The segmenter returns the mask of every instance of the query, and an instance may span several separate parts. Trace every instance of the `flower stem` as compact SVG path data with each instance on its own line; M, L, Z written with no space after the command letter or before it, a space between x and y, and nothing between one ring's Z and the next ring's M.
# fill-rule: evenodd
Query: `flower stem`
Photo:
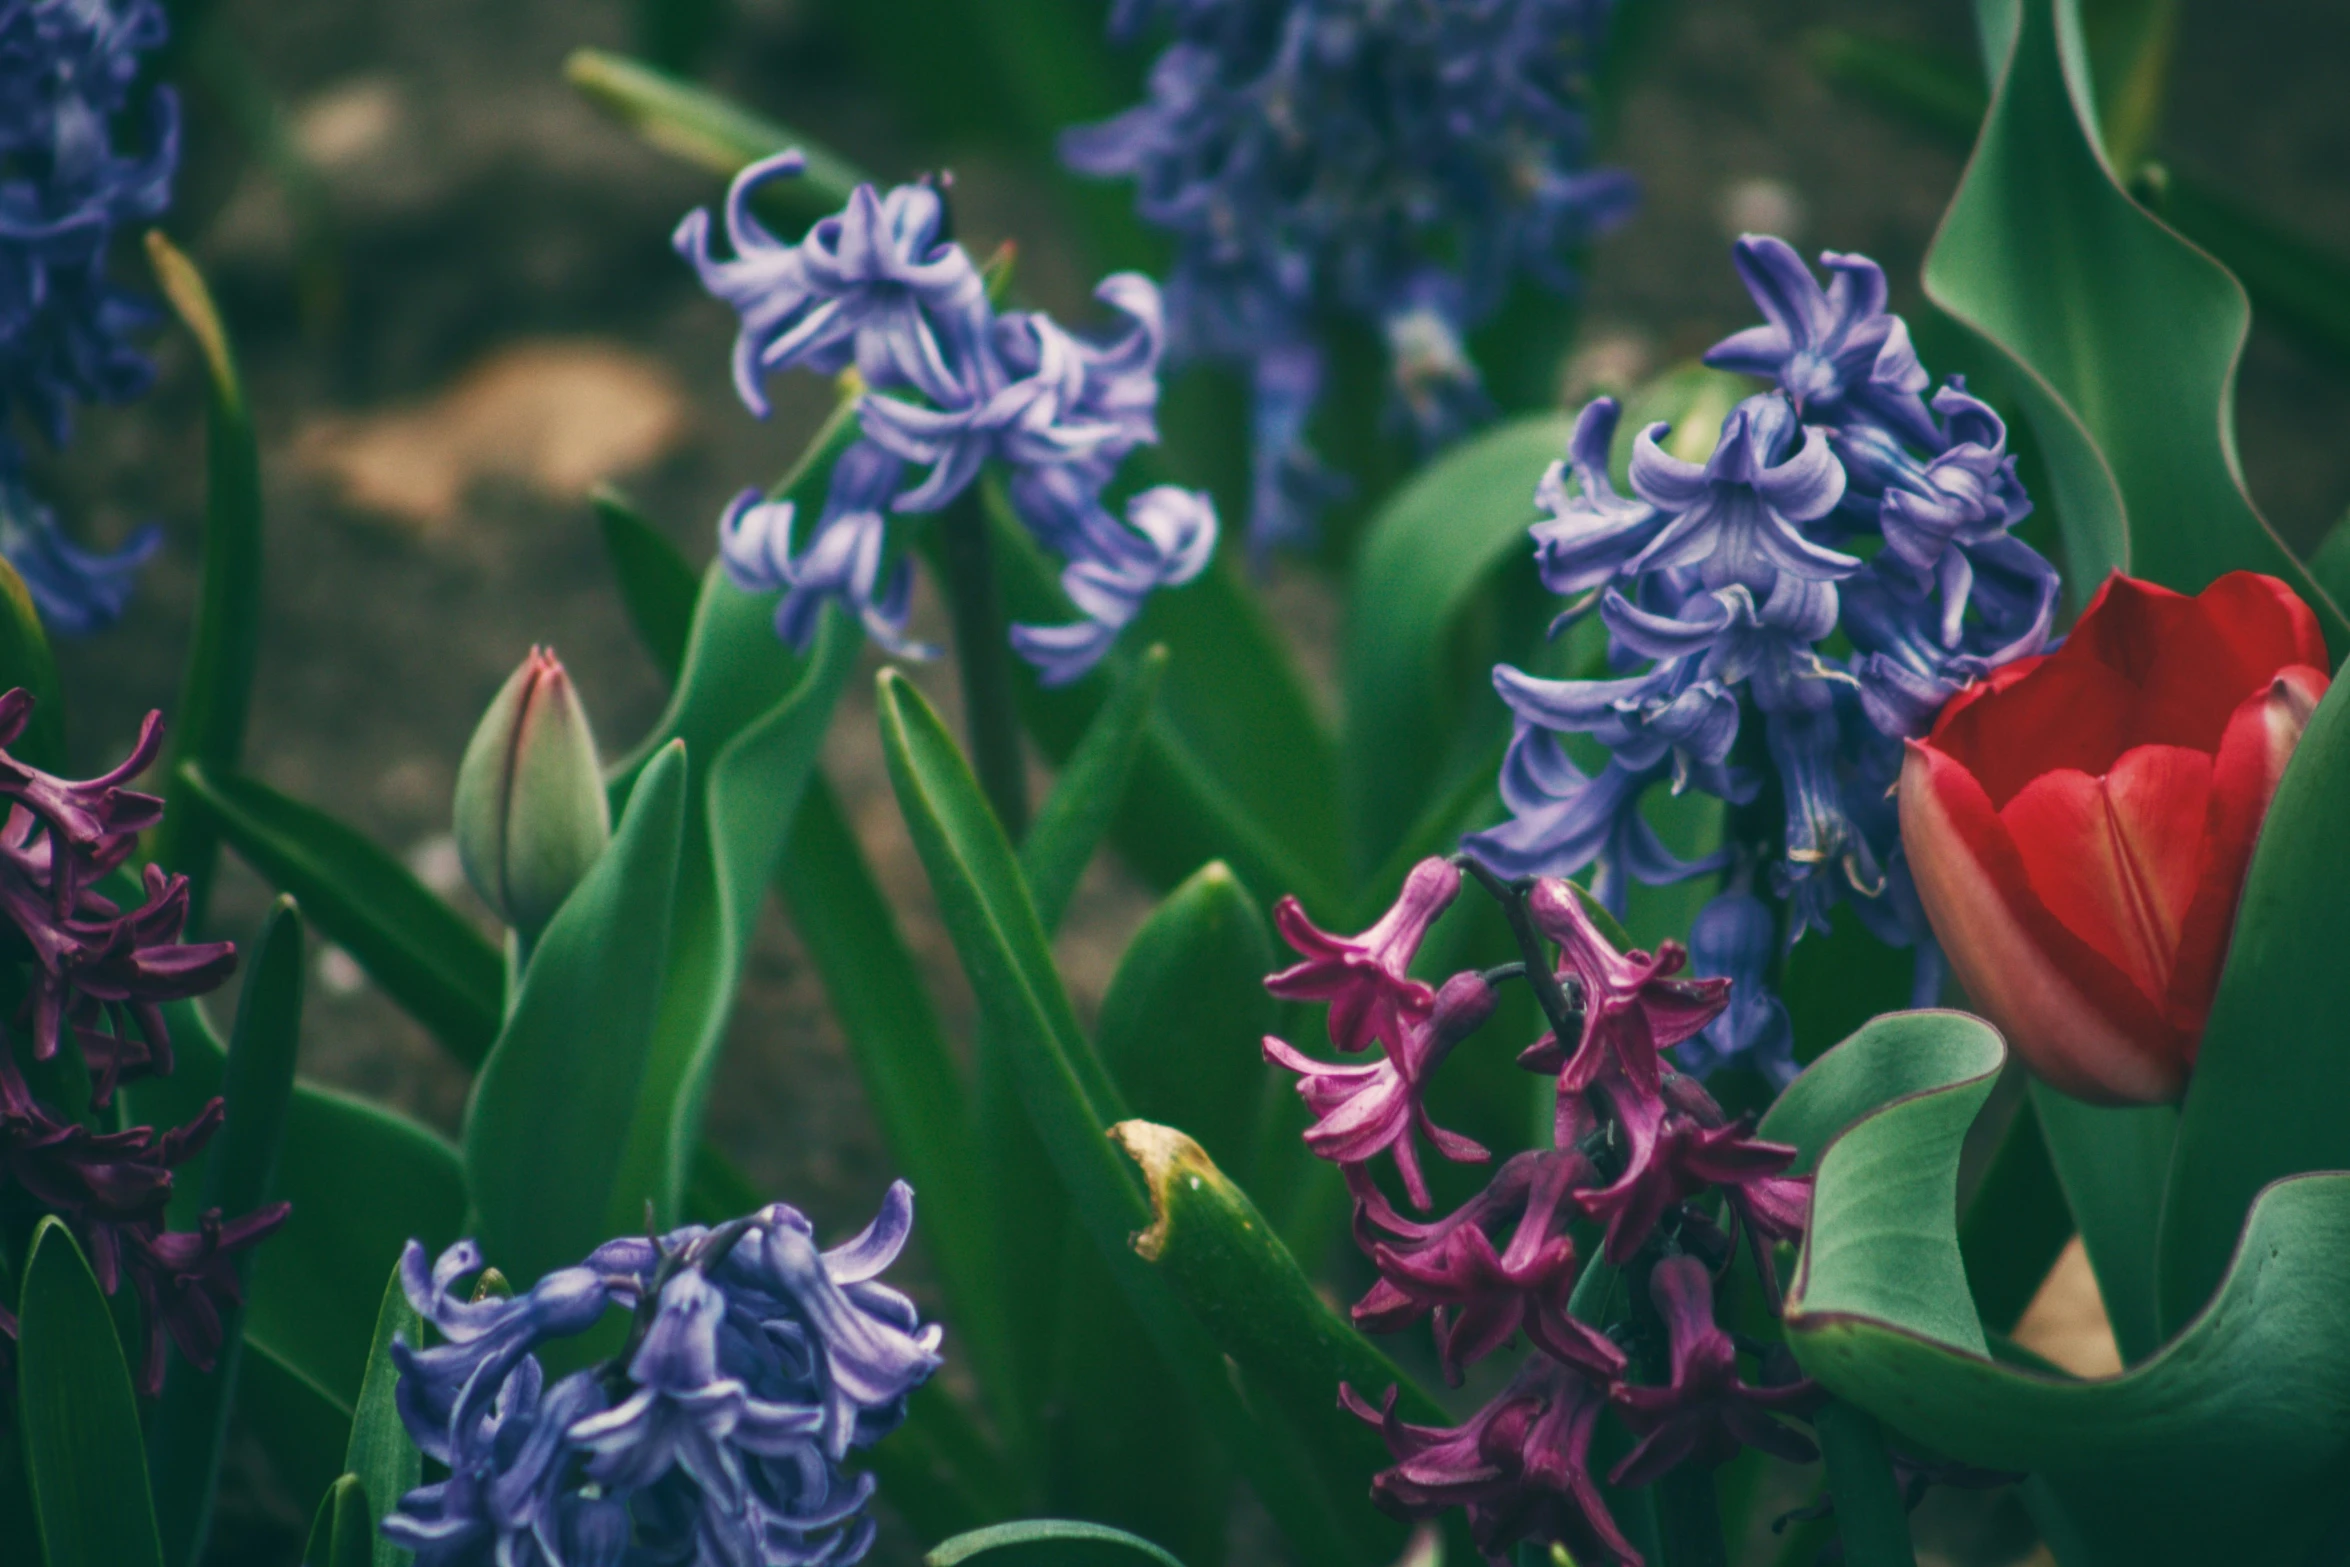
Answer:
M1847 1561L1854 1567L1917 1567L1908 1520L1888 1453L1875 1420L1862 1410L1838 1400L1828 1400L1813 1420L1825 1464L1829 1489L1834 1498L1836 1524Z
M1659 1481L1660 1556L1665 1567L1728 1567L1717 1497L1715 1471L1696 1463L1684 1463Z
M1005 832L1015 844L1024 836L1028 821L1026 774L1010 670L1006 623L998 594L987 522L977 485L972 485L942 513L940 540L974 771Z

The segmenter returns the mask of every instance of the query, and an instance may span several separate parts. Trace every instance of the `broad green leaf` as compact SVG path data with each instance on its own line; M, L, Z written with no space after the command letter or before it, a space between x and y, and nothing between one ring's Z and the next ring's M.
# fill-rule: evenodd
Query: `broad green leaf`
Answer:
M1795 1141L1818 1160L1812 1213L1787 1302L1785 1327L1807 1374L1916 1444L1965 1463L2030 1472L2082 1541L2067 1567L2141 1567L2222 1561L2256 1567L2297 1567L2336 1511L2350 1457L2350 1299L2340 1290L2335 1262L2350 1245L2350 1175L2308 1175L2269 1186L2254 1206L2227 1279L2211 1306L2148 1360L2120 1377L2085 1382L1996 1362L1967 1292L1954 1221L1959 1155L2004 1054L1987 1026L1949 1014L1863 1030L1797 1081L1764 1124L1765 1134ZM1834 1132L1873 1093L1884 1106Z
M343 1461L345 1469L365 1484L371 1523L371 1567L403 1567L412 1554L380 1534L381 1519L422 1482L422 1455L408 1435L396 1407L397 1370L389 1353L396 1335L412 1345L421 1344L421 1319L405 1298L396 1264L387 1281L360 1391L352 1415L350 1436Z
M303 926L291 900L280 896L264 924L239 994L238 1011L222 1082L225 1119L209 1144L200 1189L200 1210L242 1216L272 1199L293 1088L304 978ZM223 1444L241 1363L244 1311L232 1305L222 1313L222 1343L214 1371L206 1373L183 1361L171 1366L148 1432L154 1501L167 1561L195 1564L204 1554ZM249 1258L236 1263L240 1280L251 1271Z
M664 1085L648 1080L675 907L686 793L686 750L672 741L643 772L608 849L551 920L525 970L511 1015L475 1082L463 1136L467 1182L486 1255L520 1288L581 1258L615 1234L636 1233L650 1201L664 1224L673 1222L674 1200L663 1184L671 1150L657 1146L650 1160L625 1157L643 1102L659 1103Z
M1160 1567L1185 1567L1181 1560L1143 1537L1096 1523L1056 1519L1030 1519L973 1530L944 1541L924 1555L925 1567L952 1567L985 1556L997 1567L1106 1567L1110 1563L1132 1564L1137 1558Z
M2309 559L2310 570L2320 584L2338 603L2350 598L2350 514L2331 525Z
M1833 1493L1835 1522L1844 1560L1862 1567L1915 1567L1916 1557L1911 1537L1909 1516L1879 1425L1868 1413L1831 1398L1812 1417L1828 1484Z
M565 63L565 76L584 97L634 130L647 144L727 178L749 163L787 148L798 148L808 162L799 178L774 182L761 205L802 226L843 207L865 176L837 154L802 135L703 88L626 57L594 49L576 50Z
M819 771L809 778L776 879L796 931L823 982L893 1160L918 1193L918 1240L937 1267L960 1348L1012 1449L1023 1449L1027 1411L1008 1398L1013 1386L999 1271L990 1243L998 1222L988 1203L968 1100L970 1079L947 1046L924 978L829 784Z
M1103 1000L1097 1030L1101 1056L1127 1101L1142 1118L1180 1128L1199 1142L1220 1167L1246 1177L1254 1159L1269 1072L1262 1055L1262 1039L1275 1028L1277 1008L1263 981L1278 965L1270 931L1250 891L1222 863L1210 863L1165 899L1132 938Z
M1564 456L1573 423L1561 415L1543 413L1504 423L1463 443L1420 471L1389 500L1367 527L1350 584L1346 609L1343 777L1355 859L1364 866L1384 859L1436 794L1453 782L1447 764L1457 765L1456 742L1478 730L1463 717L1479 713L1498 725L1504 713L1489 687L1489 672L1455 663L1452 643L1464 610L1497 570L1513 561L1530 578L1532 553L1525 529L1535 520L1534 489L1548 465Z
M2305 1171L2350 1169L2350 1053L2342 1048L2344 1019L2350 1016L2350 965L2343 962L2350 922L2343 878L2350 848L2350 680L2337 678L2314 714L2278 786L2253 854L2226 961L2183 1105L2163 1209L2160 1254L2161 1323L2171 1330L2202 1306L2227 1264L2246 1209L2268 1183Z
M1021 867L1046 930L1056 930L1069 901L1120 806L1153 712L1153 703L1169 659L1164 646L1152 646L1127 669L1069 757L1020 845Z
M18 1315L17 1421L46 1567L162 1567L161 1548L149 1491L136 1399L108 1303L69 1229L56 1217L43 1217L35 1229L24 1268Z
M372 1561L373 1506L362 1477L346 1472L327 1490L316 1511L303 1555L303 1567L365 1567Z
M164 760L168 810L150 848L155 860L190 877L190 925L201 927L218 843L206 818L185 808L180 765L191 760L217 773L234 772L241 760L262 617L263 519L259 456L251 414L225 329L206 284L194 264L156 230L145 236L150 262L167 302L196 343L205 372L207 401L206 494L202 575L190 645Z
M2050 1158L2093 1269L2124 1363L2137 1364L2161 1343L2157 1319L2156 1252L2162 1200L2179 1118L2176 1108L2166 1105L2123 1108L2094 1107L2075 1101L2035 1080L2030 1085L2031 1098Z
M236 1423L257 1437L276 1480L288 1495L323 1494L340 1472L351 1429L351 1408L275 1355L247 1329L246 1354L237 1391Z
M605 551L630 622L664 679L674 684L683 666L699 591L699 579L673 543L639 513L623 494L606 484L590 493Z
M2279 575L2312 600L2332 646L2350 649L2350 626L2260 516L2244 489L2232 428L2232 383L2250 314L2243 290L2224 268L2132 201L2115 181L2095 136L2078 27L2070 0L2022 0L2013 29L1985 21L1987 38L2013 34L1975 153L1926 262L1927 295L2014 364L2020 394L2042 446L2064 536L2069 581L2082 599L2114 568L2191 593L2233 568Z
M1075 1023L1013 853L943 725L900 675L885 671L879 686L884 752L900 807L983 1015L1012 1060L1027 1109L1081 1224L1120 1282L1158 1353L1302 1558L1320 1565L1373 1559L1394 1533L1359 1500L1347 1508L1330 1496L1244 1404L1227 1378L1222 1357L1161 1281L1128 1251L1127 1237L1150 1220L1141 1186L1103 1135L1124 1109Z
M0 691L21 687L29 692L36 702L23 733L9 748L13 757L54 772L64 767L64 710L55 659L28 589L14 566L0 560Z
M1197 1143L1173 1128L1127 1120L1112 1132L1145 1173L1152 1205L1153 1224L1132 1238L1136 1253L1154 1266L1219 1347L1246 1375L1252 1391L1279 1411L1336 1495L1366 1498L1371 1475L1393 1462L1375 1428L1343 1410L1336 1397L1342 1383L1375 1405L1394 1387L1400 1416L1417 1424L1448 1425L1439 1407L1318 1295L1311 1281L1244 1193L1219 1171ZM1390 1545L1376 1560L1390 1559L1401 1541L1390 1535Z
M457 1060L472 1069L481 1065L500 1024L505 964L489 940L394 857L356 829L249 776L209 770L191 761L180 768L181 808L202 815L222 839L271 883L299 899L305 915L346 950L393 1000L434 1034Z
M2110 164L2126 174L2135 170L2152 144L2161 119L2182 8L2179 0L2080 0L2081 26L2096 97L2097 123Z

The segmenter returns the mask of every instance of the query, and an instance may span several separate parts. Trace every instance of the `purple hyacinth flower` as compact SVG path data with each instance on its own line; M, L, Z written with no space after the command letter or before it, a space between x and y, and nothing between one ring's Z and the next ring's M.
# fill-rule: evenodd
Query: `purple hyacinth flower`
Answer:
M1725 419L1718 445L1703 466L1672 457L1657 443L1669 426L1653 424L1635 440L1630 483L1640 498L1674 516L1625 568L1634 574L1681 566L1694 567L1709 591L1740 584L1759 600L1768 599L1782 575L1828 583L1857 571L1862 562L1811 541L1799 525L1827 516L1842 498L1846 478L1823 430L1802 427L1786 399L1770 393L1745 400Z
M1794 249L1776 237L1746 235L1733 247L1733 261L1767 324L1733 334L1706 353L1707 365L1772 378L1807 420L1825 424L1870 420L1924 445L1935 435L1921 396L1929 382L1901 318L1886 311L1888 291L1881 267L1865 256L1827 252L1820 257L1832 280L1824 291Z
M1399 1046L1410 1026L1425 1020L1434 1007L1434 990L1407 972L1426 933L1459 893L1460 869L1444 858L1432 857L1418 861L1406 878L1396 902L1370 928L1352 937L1334 936L1315 927L1293 895L1283 897L1275 907L1276 924L1283 938L1304 960L1267 978L1266 989L1282 999L1330 1003L1329 1036L1334 1047L1349 1054L1362 1052L1376 1041Z
M1343 1406L1378 1427L1397 1463L1373 1478L1373 1498L1384 1510L1414 1522L1434 1518L1456 1506L1466 1508L1473 1544L1491 1560L1502 1560L1521 1539L1561 1545L1577 1563L1640 1567L1642 1558L1616 1527L1589 1469L1589 1450L1598 1416L1607 1403L1606 1391L1565 1366L1536 1355L1527 1360L1504 1391L1461 1426L1448 1429L1410 1425L1395 1416L1395 1390L1389 1389L1381 1407L1373 1410L1350 1386L1339 1390Z
M1664 761L1637 772L1612 759L1594 776L1574 766L1557 734L1520 716L1502 766L1499 789L1511 820L1464 836L1462 849L1504 877L1569 876L1593 866L1592 890L1602 906L1621 919L1631 881L1659 887L1718 869L1727 862L1724 852L1684 861L1670 852L1639 810L1644 791L1668 775ZM1717 767L1693 769L1690 781L1712 793L1738 802L1751 797L1758 782L1732 769Z
M1577 418L1566 461L1553 463L1536 488L1536 505L1548 515L1529 530L1536 544L1536 565L1547 590L1570 598L1602 587L1649 544L1668 518L1645 499L1618 495L1609 476L1609 454L1621 411L1613 398L1600 397L1587 404ZM1567 489L1570 475L1576 489Z
M1748 1065L1761 1073L1774 1089L1784 1088L1796 1075L1791 1022L1784 1005L1763 982L1778 944L1776 925L1767 906L1749 892L1735 891L1718 895L1701 910L1692 924L1689 942L1692 971L1699 976L1727 978L1731 983L1729 1007L1695 1035L1674 1046L1674 1059L1685 1072L1702 1079L1725 1065Z
M1648 1485L1687 1462L1714 1468L1751 1446L1798 1464L1818 1457L1816 1445L1776 1417L1780 1411L1803 1411L1815 1405L1819 1395L1809 1382L1759 1387L1747 1383L1738 1375L1736 1346L1714 1321L1711 1276L1698 1258L1681 1256L1660 1260L1651 1272L1651 1292L1670 1339L1671 1381L1663 1387L1619 1385L1611 1395L1617 1413L1642 1438L1609 1475L1616 1485Z
M893 655L927 657L932 650L905 635L911 592L911 563L901 556L884 577L882 569L887 543L887 506L901 484L903 461L869 442L858 442L841 454L833 469L823 510L804 549L795 555L791 548L796 509L790 501L768 500L755 490L743 491L720 518L719 556L731 583L748 593L783 592L774 616L778 638L804 654L812 643L824 604L835 601L858 618L870 637Z
M494 1385L478 1413L453 1434L445 1452L446 1476L407 1492L382 1522L385 1537L415 1553L418 1567L620 1567L627 1540L625 1510L615 1519L616 1502L564 1490L573 1456L564 1433L602 1408L605 1394L594 1371L575 1372L548 1386L538 1361L526 1358Z
M1011 646L1039 671L1041 685L1051 688L1074 683L1098 663L1154 590L1190 582L1208 567L1218 538L1214 506L1207 494L1165 484L1140 493L1127 502L1125 526L1119 526L1094 499L1081 502L1090 515L1062 530L1071 562L1061 574L1061 586L1085 619L1061 626L1015 624L1011 629ZM1021 493L1015 480L1015 505Z
M1323 1062L1303 1054L1273 1035L1263 1039L1265 1059L1299 1074L1297 1090L1316 1120L1305 1136L1306 1146L1318 1156L1346 1167L1361 1167L1381 1153L1391 1154L1411 1202L1425 1210L1431 1199L1419 1161L1415 1133L1425 1135L1443 1157L1458 1162L1482 1162L1491 1156L1479 1143L1435 1125L1423 1102L1426 1080L1457 1042L1488 1019L1495 1004L1491 987L1478 973L1455 974L1436 994L1426 1019L1406 1021L1399 1041L1378 1061L1357 1065Z
M44 626L53 634L81 637L104 629L120 620L143 567L163 545L163 531L155 524L142 525L113 554L86 550L65 536L53 513L21 485L0 472L0 553L21 576Z

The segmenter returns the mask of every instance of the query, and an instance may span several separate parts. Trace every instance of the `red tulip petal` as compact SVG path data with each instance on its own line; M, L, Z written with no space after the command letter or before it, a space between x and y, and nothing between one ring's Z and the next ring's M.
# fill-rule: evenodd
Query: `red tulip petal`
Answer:
M2041 661L2029 674L1962 705L1954 701L1935 724L1930 745L1963 766L2001 808L2037 776L2054 769L2068 768L2092 775L2104 773L2128 743L2128 718L2138 693L2131 681L2090 656L2069 657L2070 647Z
M2187 604L2145 665L2130 732L2130 744L2174 744L2213 752L2243 700L2266 689L2274 674L2289 666L2331 667L2313 613L2286 585L2274 578L2249 572L2234 572L2222 577Z
M2164 645L2187 632L2193 615L2193 599L2160 585L2114 572L2107 577L2056 655L2058 659L2090 661L2121 675L2134 685L2144 682Z
M1969 996L2043 1078L2065 1092L2099 1104L2173 1101L2184 1087L2187 1044L2119 969L2060 923L2034 893L2015 843L1982 787L1966 769L1928 744L1912 743L1898 792L1903 841L1924 908Z
M2167 1000L2175 1024L2198 1037L2215 992L2256 838L2288 760L2329 681L2322 668L2298 664L2280 671L2271 683L2240 704L2219 742L2204 834L2210 847L2186 922Z
M2149 1000L2167 997L2186 917L2199 885L2206 852L2203 830L2212 788L2212 757L2178 746L2148 745L2126 751L2103 778L2069 770L2048 773L2034 780L2000 811L2040 899L2055 918L2122 970Z

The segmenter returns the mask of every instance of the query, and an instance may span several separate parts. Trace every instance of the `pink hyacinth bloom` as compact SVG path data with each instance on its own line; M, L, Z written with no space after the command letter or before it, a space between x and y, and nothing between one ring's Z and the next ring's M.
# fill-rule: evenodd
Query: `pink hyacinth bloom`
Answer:
M1274 911L1281 935L1305 960L1267 978L1266 989L1279 998L1330 1003L1329 1032L1334 1047L1351 1054L1365 1051L1375 1040L1393 1048L1414 1021L1426 1018L1435 1001L1432 989L1406 972L1428 930L1457 894L1461 872L1447 860L1429 857L1413 867L1394 906L1372 927L1353 937L1334 936L1314 926L1294 897L1284 897Z
M1571 1055L1554 1036L1545 1036L1519 1058L1531 1070L1559 1073L1561 1096L1581 1092L1602 1078L1610 1061L1618 1062L1635 1089L1653 1096L1660 1086L1658 1051L1694 1036L1728 1006L1729 979L1671 979L1687 960L1680 944L1664 941L1653 955L1643 951L1619 952L1597 929L1572 885L1557 878L1542 878L1528 894L1527 910L1536 927L1559 947L1559 973L1575 982L1583 1012L1583 1030Z
M1617 1385L1611 1396L1621 1420L1642 1438L1609 1475L1615 1485L1647 1486L1687 1461L1715 1468L1749 1445L1798 1464L1819 1456L1813 1442L1776 1418L1776 1411L1804 1411L1818 1403L1818 1390L1806 1380L1780 1386L1753 1387L1739 1376L1736 1345L1714 1320L1711 1274L1695 1256L1675 1256L1658 1262L1651 1273L1650 1292L1670 1338L1671 1381L1665 1386Z

